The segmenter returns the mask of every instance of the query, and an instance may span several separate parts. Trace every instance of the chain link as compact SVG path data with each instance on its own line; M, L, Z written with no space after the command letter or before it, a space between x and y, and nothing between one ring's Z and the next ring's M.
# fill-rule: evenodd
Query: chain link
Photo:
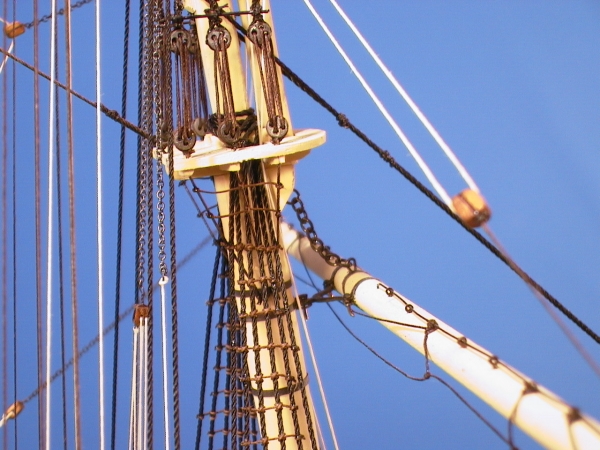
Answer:
M298 190L294 189L293 195L288 202L295 212L300 223L302 229L309 241L312 249L316 252L330 265L336 267L345 267L352 271L356 271L356 260L353 258L345 259L330 250L318 236L315 230L312 222L308 216Z
M28 23L22 24L27 30L38 24L47 22L51 20L53 16L52 14L48 14L41 17L37 20ZM94 0L81 0L71 4L70 9L73 10L81 7L87 4L92 2ZM56 15L65 15L65 8L62 8L57 11Z
M163 152L162 150L168 142L162 142L165 123L163 115L162 92L164 86L161 67L162 59L166 56L164 35L165 25L162 9L160 4L156 4L152 14L152 20L154 24L154 29L152 45L152 80L154 84L154 91L156 94L154 100L154 111L156 123L156 138L158 143L157 150L158 154L157 161L157 206L156 204L158 224L157 226L158 234L158 249L159 269L162 276L166 278L168 271L166 261L165 212L164 169L164 165L162 160Z

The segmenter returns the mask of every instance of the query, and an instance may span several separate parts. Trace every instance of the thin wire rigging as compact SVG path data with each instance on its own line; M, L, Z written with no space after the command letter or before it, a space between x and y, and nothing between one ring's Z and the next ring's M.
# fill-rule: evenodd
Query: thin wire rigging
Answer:
M320 373L316 358L316 354L311 339L305 315L301 312L303 309L294 274L290 270L290 274L294 296L297 299L298 305L297 317L298 315L302 324L304 334L308 347L311 360L315 373L328 424L330 433L333 440L334 448L339 450L339 446L332 418L326 396L323 382ZM267 194L272 204L277 204L278 199L274 198L273 192L267 189ZM288 253L284 251L284 255L287 266L291 268L290 258ZM278 230L278 242L282 242L281 237L281 225L280 220L277 224ZM268 178L263 164L262 168L265 179L269 179ZM316 417L316 422L318 425L319 421Z
M41 138L40 113L39 65L39 31L36 27L33 34L34 72L33 88L34 94L33 98L34 118L34 181L35 185L34 192L35 200L34 205L35 235L35 272L36 294L36 315L37 323L36 336L37 370L38 384L43 383L43 338L42 334L43 320L42 299L43 295L42 276L42 248L41 237L42 233L41 216L41 155L40 142ZM45 411L43 400L41 397L38 401L38 434L39 448L46 448L44 427L45 423L44 417ZM37 17L38 5L38 0L33 1L33 12Z
M340 6L336 0L329 0L375 62L381 70L421 122L455 167L468 186L474 191L480 193L479 189L474 180L449 146L428 119L422 112L393 74L373 49L369 43Z
M96 0L95 19L96 33L95 37L96 41L95 52L96 74L96 172L97 182L96 186L97 198L97 253L98 305L99 365L98 369L99 373L99 390L100 450L104 450L106 437L105 416L105 384L104 335L102 332L104 328L104 307L103 248L103 199L102 160L102 132L101 89L101 51L100 22L101 0Z
M167 367L168 363L167 350L167 335L166 331L167 327L166 320L166 296L165 287L169 280L165 275L159 281L161 301L161 321L162 353L162 364L163 396L164 434L165 440L164 442L165 450L170 450L170 437L169 404L168 381L168 372Z
M2 220L1 226L2 240L2 352L2 374L3 378L2 387L2 400L3 404L9 404L8 389L8 309L8 253L7 249L8 243L8 200L7 202L8 169L8 75L2 78L2 97L3 101L2 112L2 129L3 133L2 140ZM8 449L8 433L5 429L3 432L3 449ZM8 17L8 3L5 0L2 13L4 17ZM3 39L3 46L6 47L7 37L5 32Z
M51 25L50 36L51 87L49 90L49 113L48 136L48 198L47 227L47 262L46 285L46 382L48 386L46 393L46 435L45 439L46 449L50 450L51 434L51 388L50 384L52 355L52 315L53 293L53 266L54 260L53 253L54 231L53 227L54 221L54 173L55 115L56 90L52 88L54 79L56 75L56 40L57 30L55 18L53 16ZM56 11L56 0L52 0L52 10Z
M527 283L535 289L557 309L598 344L600 344L600 336L551 294L515 263L510 261L499 249L476 230L467 226L454 212L448 205L443 202L428 188L392 157L390 153L379 146L349 120L347 116L336 109L277 57L276 62L281 68L284 75L295 85L331 114L337 121L339 126L348 129L373 150L385 162L393 169L398 172L423 194L477 240L495 256L505 264ZM241 33L246 33L243 28L237 27Z
M79 351L79 331L78 327L79 319L78 315L79 307L78 302L76 228L75 201L75 181L73 121L72 82L72 60L71 15L68 0L65 0L65 65L66 69L65 84L67 91L67 115L66 120L67 140L68 176L69 221L70 264L72 341L72 349L73 355L77 355ZM80 375L79 358L73 358L73 414L75 437L75 450L82 450L81 422ZM34 27L34 31L39 28Z
M329 28L313 6L310 0L304 0L304 2L330 40L348 65L361 84L400 139L409 151L426 177L445 204L451 207L452 203L451 198L413 145L393 118L347 54L341 46Z

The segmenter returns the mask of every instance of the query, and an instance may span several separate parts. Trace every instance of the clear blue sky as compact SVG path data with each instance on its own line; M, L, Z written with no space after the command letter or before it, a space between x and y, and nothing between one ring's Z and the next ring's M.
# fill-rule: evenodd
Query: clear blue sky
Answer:
M600 200L600 5L593 1L383 1L372 2L338 1L472 174L493 210L491 227L517 262L594 330L600 332ZM320 237L340 255L356 257L360 266L558 395L596 417L600 417L600 383L518 277L381 160L373 152L292 85L286 85L294 127L327 129L328 142L297 165L297 184ZM433 381L418 383L404 379L367 352L344 331L325 307L312 307L309 324L341 449L499 449L507 448L446 389ZM419 179L425 181L409 154L386 124L300 0L274 1L273 9L281 59ZM208 294L213 251L206 251L180 273L180 341L186 356L181 358L185 448L192 446L198 393L200 357L197 350L203 338L205 300ZM337 18L326 0L314 2L451 195L465 188L453 168ZM81 258L93 258L93 169L94 111L77 103L76 134ZM119 109L123 12L117 3L104 2L103 100L110 108ZM418 377L424 373L423 357L370 320L344 317L358 334L400 368ZM112 296L118 128L104 119L107 210L107 297ZM93 6L77 10L74 88L93 98ZM178 202L179 256L207 234L182 190ZM82 343L93 337L96 320L94 273L83 264L80 283ZM86 394L85 431L88 442L95 442L97 401L94 384ZM25 205L20 212L22 246L31 258L33 207ZM25 92L19 101L21 143L31 146L30 103ZM133 155L129 153L127 237L133 242ZM34 260L22 257L19 291L32 296L21 315L33 307L32 284L25 271ZM35 405L19 421L22 446L35 433ZM495 425L506 433L506 421L461 388L469 400ZM131 242L125 262L124 304L133 301ZM29 392L35 387L33 359L28 359L30 373L20 381L19 392ZM600 360L600 347L571 326L590 353ZM18 53L31 62L31 33L27 34ZM20 356L35 351L35 339L22 337ZM539 448L531 439L517 433L516 444L521 449ZM94 354L84 361L86 379L95 380ZM23 206L32 200L31 182L22 188ZM130 351L128 320L122 331L124 352ZM27 168L31 152L23 152L17 164ZM135 112L135 93L131 93L130 111ZM46 44L50 27L40 28ZM43 50L41 65L48 68L48 57ZM127 398L126 380L121 385L123 400ZM129 370L126 352L120 367ZM432 371L457 385L435 367ZM133 151L135 139L130 137L128 151ZM22 11L23 20L29 21L30 11ZM24 71L18 81L30 82ZM52 435L60 443L59 427Z

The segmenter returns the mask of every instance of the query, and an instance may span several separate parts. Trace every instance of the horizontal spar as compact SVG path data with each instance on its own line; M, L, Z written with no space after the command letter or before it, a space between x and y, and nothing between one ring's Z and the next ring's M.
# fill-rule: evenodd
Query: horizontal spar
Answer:
M551 449L600 449L600 423L595 419L584 414L551 392L499 359L491 352L465 338L462 334L362 270L331 266L312 248L308 239L284 222L282 230L284 245L289 254L306 265L309 269L323 279L333 281L336 290L378 321L396 335L423 354L427 351L428 358L443 370L542 445Z

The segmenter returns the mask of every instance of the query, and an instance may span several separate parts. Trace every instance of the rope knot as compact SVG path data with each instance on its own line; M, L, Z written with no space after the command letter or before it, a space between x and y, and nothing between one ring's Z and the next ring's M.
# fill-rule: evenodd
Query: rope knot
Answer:
M339 113L336 117L337 120L339 125L344 128L349 128L350 124L350 123L346 115L341 113Z

